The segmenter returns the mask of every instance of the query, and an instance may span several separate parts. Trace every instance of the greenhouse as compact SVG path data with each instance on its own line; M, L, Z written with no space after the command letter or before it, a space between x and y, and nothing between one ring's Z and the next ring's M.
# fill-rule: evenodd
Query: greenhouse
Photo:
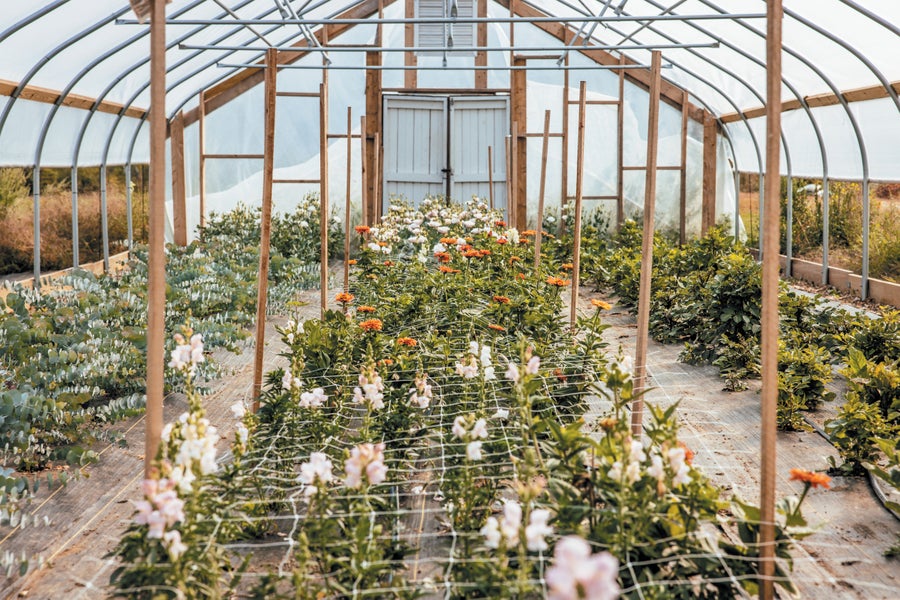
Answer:
M900 46L900 3L861 0L38 0L7 3L0 12L0 490L0 593L8 598L549 598L900 598Z

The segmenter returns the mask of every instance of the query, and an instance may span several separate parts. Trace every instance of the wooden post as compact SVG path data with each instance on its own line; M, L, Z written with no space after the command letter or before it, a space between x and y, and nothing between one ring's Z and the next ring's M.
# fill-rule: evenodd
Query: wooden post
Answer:
M378 190L379 172L378 165L379 161L378 142L376 135L379 131L381 126L382 80L381 71L377 69L367 69L366 74L366 149L364 161L366 165L368 177L365 185L368 204L370 210L366 224L372 226L378 221ZM381 66L381 55L378 51L366 52L366 66Z
M383 158L383 151L381 147L381 138L380 131L376 131L374 138L374 144L375 148L373 169L374 173L372 175L375 183L374 190L374 204L375 214L373 220L373 224L379 222L383 212L383 195L381 171L381 166Z
M412 23L406 23L404 26L404 39L407 48L415 47L416 43L415 29L416 25ZM413 69L404 70L404 84L406 88L413 89L417 87L417 70ZM416 15L415 12L415 0L405 0L405 17L408 19L414 19ZM410 51L404 51L404 65L408 67L417 65L417 57L415 53Z
M642 431L643 401L641 394L646 390L646 362L649 331L649 317L653 255L654 222L658 141L658 124L659 118L661 53L653 50L651 64L651 79L649 103L647 156L642 241L642 253L637 321L637 334L634 364L634 392L635 398L632 403L632 434L639 437Z
M206 185L206 160L205 156L206 150L205 123L205 117L206 113L205 104L205 91L201 91L198 109L198 129L199 151L199 223L201 230L205 227Z
M328 129L328 96L327 71L323 71L323 81L320 85L320 211L320 239L321 243L320 262L320 316L324 319L327 306L328 284L328 235L329 215L328 178L329 178L327 133Z
M172 120L170 130L171 158L173 197L173 218L174 244L183 247L187 245L187 221L184 152L184 121L183 114L180 110Z
M494 201L493 178L493 164L492 146L489 145L487 152L488 164L489 192L489 206L490 210L494 210Z
M781 0L770 0L767 4L767 48L766 159L765 196L762 279L761 352L761 372L762 376L761 407L760 564L760 600L774 600L775 546L775 498L776 428L778 385L778 313L780 197L781 68L783 7Z
M535 272L539 277L540 256L542 237L542 229L545 198L546 174L548 151L550 120L551 112L548 108L545 112L543 135L540 183L535 232L535 264L534 268Z
M586 82L581 80L579 88L579 111L578 115L576 181L574 220L573 233L573 258L572 283L570 305L570 326L573 332L576 326L578 290L580 282L580 258L583 187L584 153L584 136L586 113Z
M488 46L488 23L483 21L476 24L476 46L483 48ZM484 69L475 70L475 89L486 89L488 86L488 71ZM487 0L477 1L477 18L488 18L488 4ZM475 66L487 66L488 62L488 53L485 51L478 51L475 56Z
M265 346L265 334L270 248L274 159L275 115L277 95L277 49L269 48L266 54L266 61L264 91L264 149L260 252L258 274L258 285L252 409L255 413L259 409L263 378L263 362Z
M567 68L563 73L564 82L563 85L562 107L561 174L560 216L561 217L568 201L568 172L569 166L568 162L569 130L569 71ZM564 230L564 223L560 217L557 224L557 233L560 237ZM565 66L570 62L566 53Z
M347 139L346 184L345 219L344 267L344 274L343 291L349 292L349 267L350 243L351 221L351 178L352 156L352 108L348 106L347 113Z
M683 94L682 107L681 142L681 158L679 208L679 238L680 244L686 243L686 186L687 182L686 178L687 156L688 120L689 93L685 90Z
M512 196L512 200L510 204L510 212L509 227L517 227L519 218L518 183L518 123L514 121L512 124L512 128L510 140L510 173L509 177Z
M511 153L511 141L512 135L505 137L505 153L506 189L506 219L509 223L513 223L512 190L511 175L512 168Z
M521 231L527 228L527 142L523 136L527 131L527 72L524 68L527 64L525 57L515 56L513 65L521 68L512 72L511 105L512 110L513 138L511 142L513 151L513 195L515 200L514 219L510 226L516 228Z
M368 188L366 152L367 146L366 123L366 116L361 114L360 121L360 138L361 160L361 219L363 225L369 225L369 201L367 192Z
M715 224L716 186L716 167L717 141L716 120L710 115L706 115L704 122L703 161L703 183L702 204L701 235L705 235L709 228Z
M625 69L619 69L618 74L618 98L619 102L617 106L617 177L616 200L617 204L616 217L616 230L618 231L624 222L625 216L624 189L624 97ZM625 57L620 55L619 64L625 65Z
M166 95L166 72L165 57L166 33L165 0L153 0L150 28L151 62L150 147L148 283L147 361L146 388L145 451L144 455L145 479L153 475L153 463L157 454L163 423L165 308L166 273L165 268L165 149L166 127L165 99Z

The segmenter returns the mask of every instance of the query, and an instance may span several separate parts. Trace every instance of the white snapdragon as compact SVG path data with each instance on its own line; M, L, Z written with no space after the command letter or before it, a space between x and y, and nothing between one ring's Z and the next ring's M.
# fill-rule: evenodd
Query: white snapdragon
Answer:
M305 392L301 394L300 399L299 406L305 408L317 408L322 406L327 401L328 397L322 388L318 387L310 392Z
M415 382L415 387L411 390L409 399L411 403L423 409L428 407L433 397L432 387L427 381L427 375L417 375Z
M142 483L144 499L134 503L137 513L134 518L135 523L148 526L147 537L151 539L162 539L167 545L174 539L171 535L168 542L165 537L166 529L185 519L184 508L184 502L179 498L175 489L175 482L169 479L145 479ZM177 547L175 552L179 555L183 552L183 548ZM180 544L180 534L177 540Z
M526 546L528 550L533 552L544 551L548 549L548 545L545 538L553 533L553 528L548 524L551 514L549 510L545 509L536 509L531 512L529 524L525 529L526 542Z
M472 441L467 444L466 451L467 458L471 461L478 461L482 460L482 448L483 442L479 441Z
M303 494L310 496L316 493L321 485L330 483L334 480L333 473L333 464L324 452L314 452L310 454L310 461L301 464L298 481L308 486Z
M590 545L578 536L567 536L560 540L555 546L553 566L547 570L546 581L548 588L547 600L578 600L582 599L601 600L614 600L619 597L619 587L617 581L619 565L617 559L607 552L592 554Z
M196 369L196 365L205 361L203 343L201 334L194 334L187 342L182 334L175 334L176 348L171 352L170 357L169 367L177 370L185 370L192 375Z
M381 377L372 367L368 367L364 372L359 375L359 386L354 388L354 402L360 404L367 404L371 410L378 410L384 407L383 397L384 385Z
M386 478L387 468L384 464L384 443L375 444L365 443L352 449L350 458L345 463L345 483L348 487L357 489L363 486L363 474L368 485L376 485L383 482Z
M246 407L243 401L239 400L231 405L230 409L233 415L236 419L243 419L246 414Z

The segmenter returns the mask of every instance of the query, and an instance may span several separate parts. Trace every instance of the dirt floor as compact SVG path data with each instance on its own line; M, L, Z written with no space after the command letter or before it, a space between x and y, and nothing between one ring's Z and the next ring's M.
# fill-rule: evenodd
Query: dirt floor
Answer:
M85 469L85 476L51 492L43 491L29 512L51 518L51 525L25 529L0 528L0 555L9 552L42 559L45 565L25 576L0 580L0 597L81 600L106 597L106 585L116 563L103 557L114 547L133 512L131 501L139 499L139 481L142 475L143 418L117 426L126 433L126 445L111 444L101 450L100 462ZM815 491L808 497L804 513L819 531L799 544L795 552L795 579L803 598L900 598L900 561L887 561L881 553L897 539L900 523L881 507L864 479L834 478L831 491ZM756 504L759 494L759 395L755 389L737 393L724 392L715 367L697 367L677 362L680 347L649 343L648 368L653 388L646 399L664 405L678 401L683 440L697 453L693 463L726 490ZM814 433L780 433L778 437L777 488L779 496L798 493L803 487L787 479L791 468L822 470L828 468L827 457L837 455L829 443ZM224 354L218 359L234 372L213 383L206 404L210 420L219 427L223 440L232 438L230 404L249 397L252 372L250 349L237 356ZM621 346L627 354L634 354L635 325L632 316L616 308L606 318L611 327L604 333L612 351ZM275 320L267 329L266 370L276 367L282 346L274 330ZM318 316L318 290L302 294L310 304L302 309L305 316ZM167 400L167 420L184 411L184 401L174 397ZM597 405L589 411L588 419L603 409ZM583 289L582 303L593 294ZM420 520L409 525L421 529L425 524ZM819 422L824 413L812 417Z

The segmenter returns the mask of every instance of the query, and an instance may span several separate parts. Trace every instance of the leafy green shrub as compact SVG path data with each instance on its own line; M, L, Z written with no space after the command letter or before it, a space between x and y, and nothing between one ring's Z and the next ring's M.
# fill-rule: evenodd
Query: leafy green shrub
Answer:
M843 461L838 468L830 458L832 466L847 474L860 474L864 472L863 463L874 459L878 450L872 441L876 438L884 436L889 430L877 406L862 401L856 394L849 394L846 402L839 412L836 418L825 421L825 430L831 441L837 448Z
M840 372L848 379L849 387L848 397L852 396L879 409L882 416L890 423L896 425L900 424L900 367L897 362L891 363L877 362L866 358L863 352L855 348L850 348L847 357L847 367Z
M827 390L827 385L832 379L832 371L830 361L830 355L826 349L809 345L794 346L789 338L786 342L780 339L778 361L779 368L778 379L778 389L777 419L779 428L789 430L799 430L808 429L802 418L801 411L815 410L821 402L833 400L836 394Z

